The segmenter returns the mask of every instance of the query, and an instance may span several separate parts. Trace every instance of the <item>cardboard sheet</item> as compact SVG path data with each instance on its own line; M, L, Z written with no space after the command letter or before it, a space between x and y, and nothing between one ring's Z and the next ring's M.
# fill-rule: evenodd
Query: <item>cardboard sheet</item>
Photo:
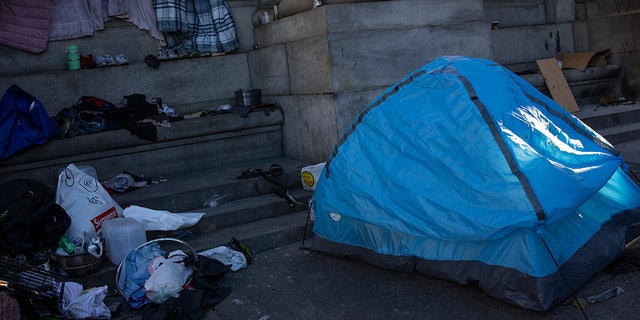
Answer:
M570 112L574 112L579 110L577 103L560 68L556 59L554 58L550 58L548 59L544 59L536 60L541 73L554 100L568 111Z
M591 52L573 53L564 53L559 56L559 60L562 61L562 69L575 69L583 71L589 66L602 67L606 66L607 62L606 59L610 53L610 48L605 50Z

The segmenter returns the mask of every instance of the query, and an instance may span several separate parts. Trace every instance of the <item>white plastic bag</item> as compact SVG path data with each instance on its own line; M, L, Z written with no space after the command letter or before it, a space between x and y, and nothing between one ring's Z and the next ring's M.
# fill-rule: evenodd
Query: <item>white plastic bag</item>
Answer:
M74 164L69 164L66 168L59 173L56 194L56 203L65 209L72 221L70 226L65 235L72 240L82 237L87 241L95 236L101 228L103 222L117 217L121 215L122 209L109 194L95 177L87 172L96 171L91 168L85 166L83 171Z
M314 191L316 187L319 178L325 166L325 162L324 162L304 167L301 170L301 179L302 185L304 190L310 191Z
M185 266L183 261L186 256L181 250L177 250L169 254L169 258L159 257L154 258L149 268L151 275L145 282L144 286L147 297L152 301L159 304L165 301L171 297L178 297L179 293L183 290L183 285L185 285L193 272L193 268Z
M144 225L146 231L171 231L195 225L206 213L174 213L162 210L156 210L138 206L132 205L127 207L123 211L123 216L127 218L131 218Z

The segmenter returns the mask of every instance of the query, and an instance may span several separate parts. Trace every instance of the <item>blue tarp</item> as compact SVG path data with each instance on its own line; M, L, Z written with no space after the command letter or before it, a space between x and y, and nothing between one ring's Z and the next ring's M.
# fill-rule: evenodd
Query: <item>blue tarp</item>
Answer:
M496 298L534 310L546 310L562 301L623 252L629 226L634 223L640 206L640 190L626 173L627 168L618 151L597 133L518 76L493 61L456 56L440 58L413 72L385 92L365 108L341 138L329 158L314 194L316 249L339 255L353 256L392 269L413 270L462 283L474 282Z

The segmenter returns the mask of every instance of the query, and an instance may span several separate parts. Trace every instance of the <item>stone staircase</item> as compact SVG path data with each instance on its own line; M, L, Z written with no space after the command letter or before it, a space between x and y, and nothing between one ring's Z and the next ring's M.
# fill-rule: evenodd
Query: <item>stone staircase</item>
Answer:
M256 253L302 240L306 223L308 203L311 193L302 189L299 170L309 163L282 156L282 133L283 111L279 108L272 106L256 108L245 117L231 113L192 118L171 123L171 128L158 127L158 141L152 142L135 137L124 129L62 139L54 139L4 160L0 161L0 182L16 178L28 178L42 181L55 190L58 172L69 164L88 165L95 169L101 182L126 170L158 182L141 189L113 195L113 199L123 208L132 205L177 213L186 212L202 212L206 215L193 227L170 231L147 231L147 240L162 238L176 238L186 242L197 252L227 244L234 237ZM81 281L107 281L113 289L116 267L104 256L100 271ZM273 163L280 165L284 173L270 178L274 183L260 176L246 179L237 179L248 167L268 171ZM228 202L212 208L204 205L213 194L226 194ZM297 202L292 204L280 195L283 186Z

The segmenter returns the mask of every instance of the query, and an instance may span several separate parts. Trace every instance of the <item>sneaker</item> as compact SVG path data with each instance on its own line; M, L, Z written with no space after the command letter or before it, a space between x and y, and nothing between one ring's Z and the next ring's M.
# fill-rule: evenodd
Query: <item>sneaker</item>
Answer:
M115 62L119 65L125 65L129 64L129 61L127 56L122 53L115 56Z
M177 59L180 57L176 54L175 50L171 49L167 49L167 50L169 53L169 59Z
M180 48L182 49L177 49L176 52L177 56L182 59L188 58L190 57L190 53L188 49L184 48Z
M158 60L168 60L169 58L169 52L168 54L169 49L160 49L159 51L158 49L158 54L156 56Z
M112 55L103 54L96 57L95 61L97 66L100 67L102 67L112 65L116 65L117 63Z
M192 51L190 54L190 58L196 58L201 56L201 53L198 51Z

